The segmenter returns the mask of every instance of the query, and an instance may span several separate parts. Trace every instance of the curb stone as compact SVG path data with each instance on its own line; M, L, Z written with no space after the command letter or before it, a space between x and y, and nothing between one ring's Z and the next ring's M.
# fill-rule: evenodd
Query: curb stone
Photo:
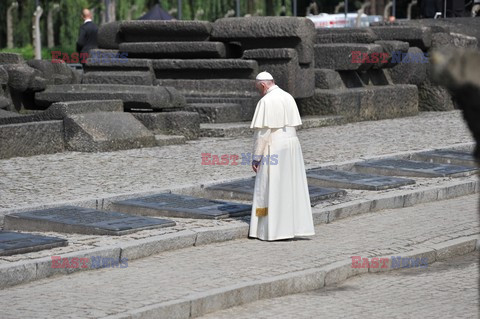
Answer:
M217 311L263 299L267 299L314 290L327 286L338 284L356 275L377 272L380 268L372 270L374 268L351 268L352 260L345 260L332 263L318 268L308 269L291 273L233 286L215 289L205 292L194 294L185 299L171 302L165 302L129 311L125 313L104 317L105 319L150 318L193 318ZM447 256L451 257L463 255L475 251L480 241L479 236L469 236L452 240L427 248L417 248L411 251L399 254L403 258L428 258L428 266L437 261L446 260ZM379 271L393 271L389 255L389 267Z
M423 190L409 190L396 192L396 195L392 196L379 195L377 196L367 196L366 199L359 199L352 201L325 208L322 213L328 214L327 224L336 220L361 214L389 209L393 209L406 207L410 207L415 205L437 201L450 199L479 192L480 182L476 180L466 182L456 181L449 185L445 186L433 186ZM324 220L324 217L314 216L319 220Z
M207 182L200 185L196 184L184 185L179 188L161 188L153 190L140 192L131 192L107 196L100 198L91 198L91 197L75 200L60 201L55 203L40 205L33 205L16 208L0 209L0 224L3 224L3 216L7 214L24 212L31 210L36 210L52 208L67 205L78 206L82 207L102 210L109 209L112 202L131 199L137 197L142 197L152 195L163 192L168 193L176 193L184 195L188 195L204 197L208 197L208 193L204 190L208 187L220 183L226 183L240 181L250 176ZM348 170L352 168L356 163L369 160L379 160L387 158L404 159L409 159L413 154L431 151L439 149L450 150L473 151L476 143L463 143L454 145L432 148L427 148L419 150L405 152L401 152L364 157L343 162L330 162L319 164L315 164L305 165L307 172L312 169L341 169Z
M62 257L76 257L81 258L93 255L108 258L127 258L131 260L146 257L166 251L230 240L247 238L248 232L248 225L227 225L214 228L206 227L194 231L186 230L174 233L137 240L133 242L74 252L64 254ZM375 198L358 200L339 204L332 207L323 208L321 212L313 214L314 224L330 223L336 220L352 216L381 210L405 207L406 199L416 197L416 201L408 201L409 205L424 203L467 195L479 192L479 181L469 181L467 182L456 182L452 185L446 186L437 186L424 190L411 190L399 195L379 195ZM80 269L52 269L50 257L43 257L35 260L13 262L7 265L0 266L0 289L31 281L37 280L60 274L68 274L72 272L90 270L90 268ZM432 193L437 195L423 196L422 193ZM25 274L18 273L25 269ZM445 252L446 256L450 253Z

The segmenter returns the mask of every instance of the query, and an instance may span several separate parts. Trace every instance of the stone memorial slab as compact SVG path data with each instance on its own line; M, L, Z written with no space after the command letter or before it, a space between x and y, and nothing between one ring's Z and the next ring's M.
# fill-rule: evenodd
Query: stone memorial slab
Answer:
M4 223L4 228L10 230L43 231L51 231L69 233L76 233L96 235L122 235L131 233L142 230L165 227L174 226L175 222L170 220L133 216L127 214L116 212L109 212L73 206L63 206L61 207L11 214L5 216Z
M217 196L221 198L228 199L252 200L254 191L255 179L251 178L238 181L219 184L207 187L207 189L213 196ZM347 191L333 188L325 188L309 185L309 190L311 205L314 206L323 200L336 197L344 196Z
M381 159L383 160L365 161L367 162L357 163L354 167L355 171L363 173L396 176L435 177L453 177L468 176L476 173L477 169L469 167L445 164L430 163L417 161L394 159Z
M0 231L0 256L8 256L16 254L20 254L59 247L68 245L68 240L60 238L37 235L23 233L4 231Z
M406 185L415 184L415 180L400 178L383 176L379 175L355 173L355 172L327 169L314 169L307 171L307 175L308 181L313 185L327 187L337 187L354 189L373 190L381 190L400 187Z
M450 150L433 150L435 151L424 152L411 155L413 160L425 161L434 163L449 164L476 167L477 164L473 155L471 152Z
M140 215L150 215L172 217L203 219L217 219L249 215L251 212L251 206L247 205L206 199L197 197L176 194L162 193L154 195L121 201L113 203L114 209L126 213Z

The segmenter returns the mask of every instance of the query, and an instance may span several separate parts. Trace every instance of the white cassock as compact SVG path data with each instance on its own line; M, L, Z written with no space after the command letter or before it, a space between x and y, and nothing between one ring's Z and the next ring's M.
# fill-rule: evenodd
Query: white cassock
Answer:
M263 155L263 160L255 179L255 186L250 225L249 236L265 240L276 240L290 238L297 236L307 236L314 235L314 228L307 182L301 147L294 127L302 124L295 100L291 95L275 85L269 89L264 97L258 102L251 125L255 130L255 141L254 152L256 156Z

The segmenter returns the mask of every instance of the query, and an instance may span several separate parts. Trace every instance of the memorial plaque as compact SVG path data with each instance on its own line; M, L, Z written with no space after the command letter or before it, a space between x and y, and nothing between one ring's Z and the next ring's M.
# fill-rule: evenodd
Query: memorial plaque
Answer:
M358 172L372 174L396 176L436 177L451 177L468 176L474 174L477 170L476 168L446 164L441 164L399 159L384 159L380 160L367 161L355 164L354 169Z
M49 231L71 233L102 235L122 235L146 229L166 227L175 225L175 221L137 216L116 212L109 212L72 206L64 206L55 208L18 213L6 215L4 221L4 229L15 230L40 231Z
M413 160L425 161L435 163L448 164L464 166L475 167L477 166L476 160L471 152L450 150L436 150L432 151L413 154L412 157Z
M339 170L327 169L322 169L320 168L307 171L307 177L309 182L313 185L327 187L336 187L367 190L381 190L400 187L406 185L415 184L415 180L409 179L369 174L365 174Z
M251 178L238 181L219 184L207 187L207 190L214 196L225 199L253 200L253 196L255 183L255 178ZM325 188L308 185L309 190L311 205L314 206L323 200L336 197L342 196L346 195L346 191L332 188Z
M237 203L225 202L190 196L176 194L163 193L154 195L121 201L113 203L113 207L117 210L131 214L142 215L149 215L186 218L207 219L216 219L250 215L251 211L251 206Z
M0 231L0 256L7 256L16 254L20 254L58 247L65 246L69 245L66 239L36 235L31 234L14 232L4 231Z

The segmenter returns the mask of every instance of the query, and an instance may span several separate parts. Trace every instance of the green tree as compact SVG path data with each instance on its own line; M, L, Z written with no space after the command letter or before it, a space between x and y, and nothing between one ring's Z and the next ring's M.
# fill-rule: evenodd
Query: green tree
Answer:
M78 38L79 28L83 22L81 18L81 12L83 8L95 8L95 12L98 11L98 7L89 6L88 0L64 0L60 2L60 14L57 15L57 23L59 26L59 46L63 48L64 51L71 52L75 50L77 38ZM98 12L94 15L98 16Z

